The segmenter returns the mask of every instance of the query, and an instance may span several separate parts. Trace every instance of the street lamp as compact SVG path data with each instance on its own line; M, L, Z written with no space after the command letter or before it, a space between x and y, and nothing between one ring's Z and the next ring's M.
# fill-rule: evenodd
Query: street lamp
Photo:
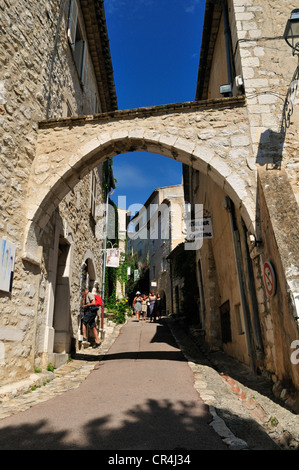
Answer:
M299 77L299 8L295 8L291 13L291 15L287 22L284 33L283 37L287 43L293 50L293 55L297 55L298 59L298 63L290 85L287 94L284 105L283 111L284 117L284 121L286 128L290 126L291 121L290 120L293 113L294 108L294 104L296 97L298 89Z
M298 54L299 54L299 8L295 8L291 13L291 15L287 22L284 34L283 36L288 45L293 49L293 55Z

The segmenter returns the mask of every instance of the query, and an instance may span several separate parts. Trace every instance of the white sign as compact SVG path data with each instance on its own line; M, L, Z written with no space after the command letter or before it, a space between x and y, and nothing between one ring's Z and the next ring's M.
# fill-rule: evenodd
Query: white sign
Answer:
M197 219L189 221L187 235L186 239L189 240L193 240L194 238L198 239L199 238L213 238L212 218L199 218Z
M157 282L156 281L152 281L151 284L152 287L157 287Z
M107 249L107 256L106 263L106 267L111 267L118 268L119 266L120 250L118 249Z
M11 292L13 274L14 270L15 256L16 246L9 241L4 239L0 239L0 249L1 247L0 256L1 256L0 263L0 291Z

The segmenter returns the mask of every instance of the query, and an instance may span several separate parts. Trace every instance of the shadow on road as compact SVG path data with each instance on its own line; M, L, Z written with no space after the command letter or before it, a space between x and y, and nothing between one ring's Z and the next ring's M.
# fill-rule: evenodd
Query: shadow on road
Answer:
M0 450L7 450L153 450L175 450L179 451L198 450L227 450L228 448L211 428L211 434L207 426L210 416L207 409L201 416L192 416L194 402L180 402L174 403L167 400L160 402L156 400L147 400L144 404L128 410L121 426L113 428L112 418L108 413L100 418L89 421L75 430L76 437L80 436L80 442L76 442L71 430L65 423L65 429L54 431L51 422L51 417L44 416L41 420L33 424L25 422L26 416L23 417L23 424L3 426L3 421L0 431ZM253 427L255 423L243 420L239 425ZM236 419L232 415L230 419Z

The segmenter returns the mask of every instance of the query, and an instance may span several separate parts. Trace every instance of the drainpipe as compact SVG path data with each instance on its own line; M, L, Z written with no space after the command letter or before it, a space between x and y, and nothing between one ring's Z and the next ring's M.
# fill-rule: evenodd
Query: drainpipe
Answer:
M109 198L113 193L115 189L109 193L107 193L106 204L105 224L105 228L104 249L103 269L102 288L102 301L101 322L101 329L103 335L104 323L104 308L105 288L105 278L106 266L107 248L107 244L108 224L108 208Z
M235 259L237 271L237 275L239 287L241 302L245 327L245 332L247 348L250 359L252 370L255 371L256 369L256 361L252 345L251 336L251 330L250 313L245 287L244 272L244 268L242 258L240 240L240 235L236 223L235 219L233 202L231 201L229 197L225 197L223 201L223 205L225 209L229 212L229 216L232 234L233 243Z
M105 223L105 227L104 248L103 266L102 287L102 299L101 320L101 331L103 336L104 330L104 307L105 287L105 280L106 264L106 260L107 252L106 254L107 244L107 237L108 217L108 209L109 193L107 193L106 204Z
M171 299L171 311L172 315L174 313L173 302L173 264L172 259L168 259L170 270L170 281Z
M249 293L251 301L252 308L253 326L253 330L256 348L256 356L258 360L262 360L264 357L264 349L263 344L260 324L258 310L258 304L257 300L255 287L254 282L254 275L253 271L251 258L249 252L247 240L247 228L242 220L243 234L243 238L245 247L246 267L246 272L248 281Z
M171 258L170 263L170 276L171 294L171 312L173 315L173 262ZM172 214L170 209L169 214L169 237L170 251L172 251Z

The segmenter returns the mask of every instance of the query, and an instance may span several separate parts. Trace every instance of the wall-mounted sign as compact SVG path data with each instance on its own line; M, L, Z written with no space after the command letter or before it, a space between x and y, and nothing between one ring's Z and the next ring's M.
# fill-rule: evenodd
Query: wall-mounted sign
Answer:
M107 256L106 263L106 267L111 267L118 268L119 266L120 250L118 249L107 249Z
M0 290L6 292L11 292L12 286L12 282L14 269L16 246L9 241L4 239L0 239L0 247L1 251L0 252L1 257L0 262Z
M266 290L269 296L272 297L276 292L276 277L274 269L271 263L267 261L267 262L264 263L263 272L264 282Z
M213 234L212 219L210 218L197 218L199 219L192 220L189 222L187 230L187 234L186 238L188 241L190 240L202 238L213 238Z

